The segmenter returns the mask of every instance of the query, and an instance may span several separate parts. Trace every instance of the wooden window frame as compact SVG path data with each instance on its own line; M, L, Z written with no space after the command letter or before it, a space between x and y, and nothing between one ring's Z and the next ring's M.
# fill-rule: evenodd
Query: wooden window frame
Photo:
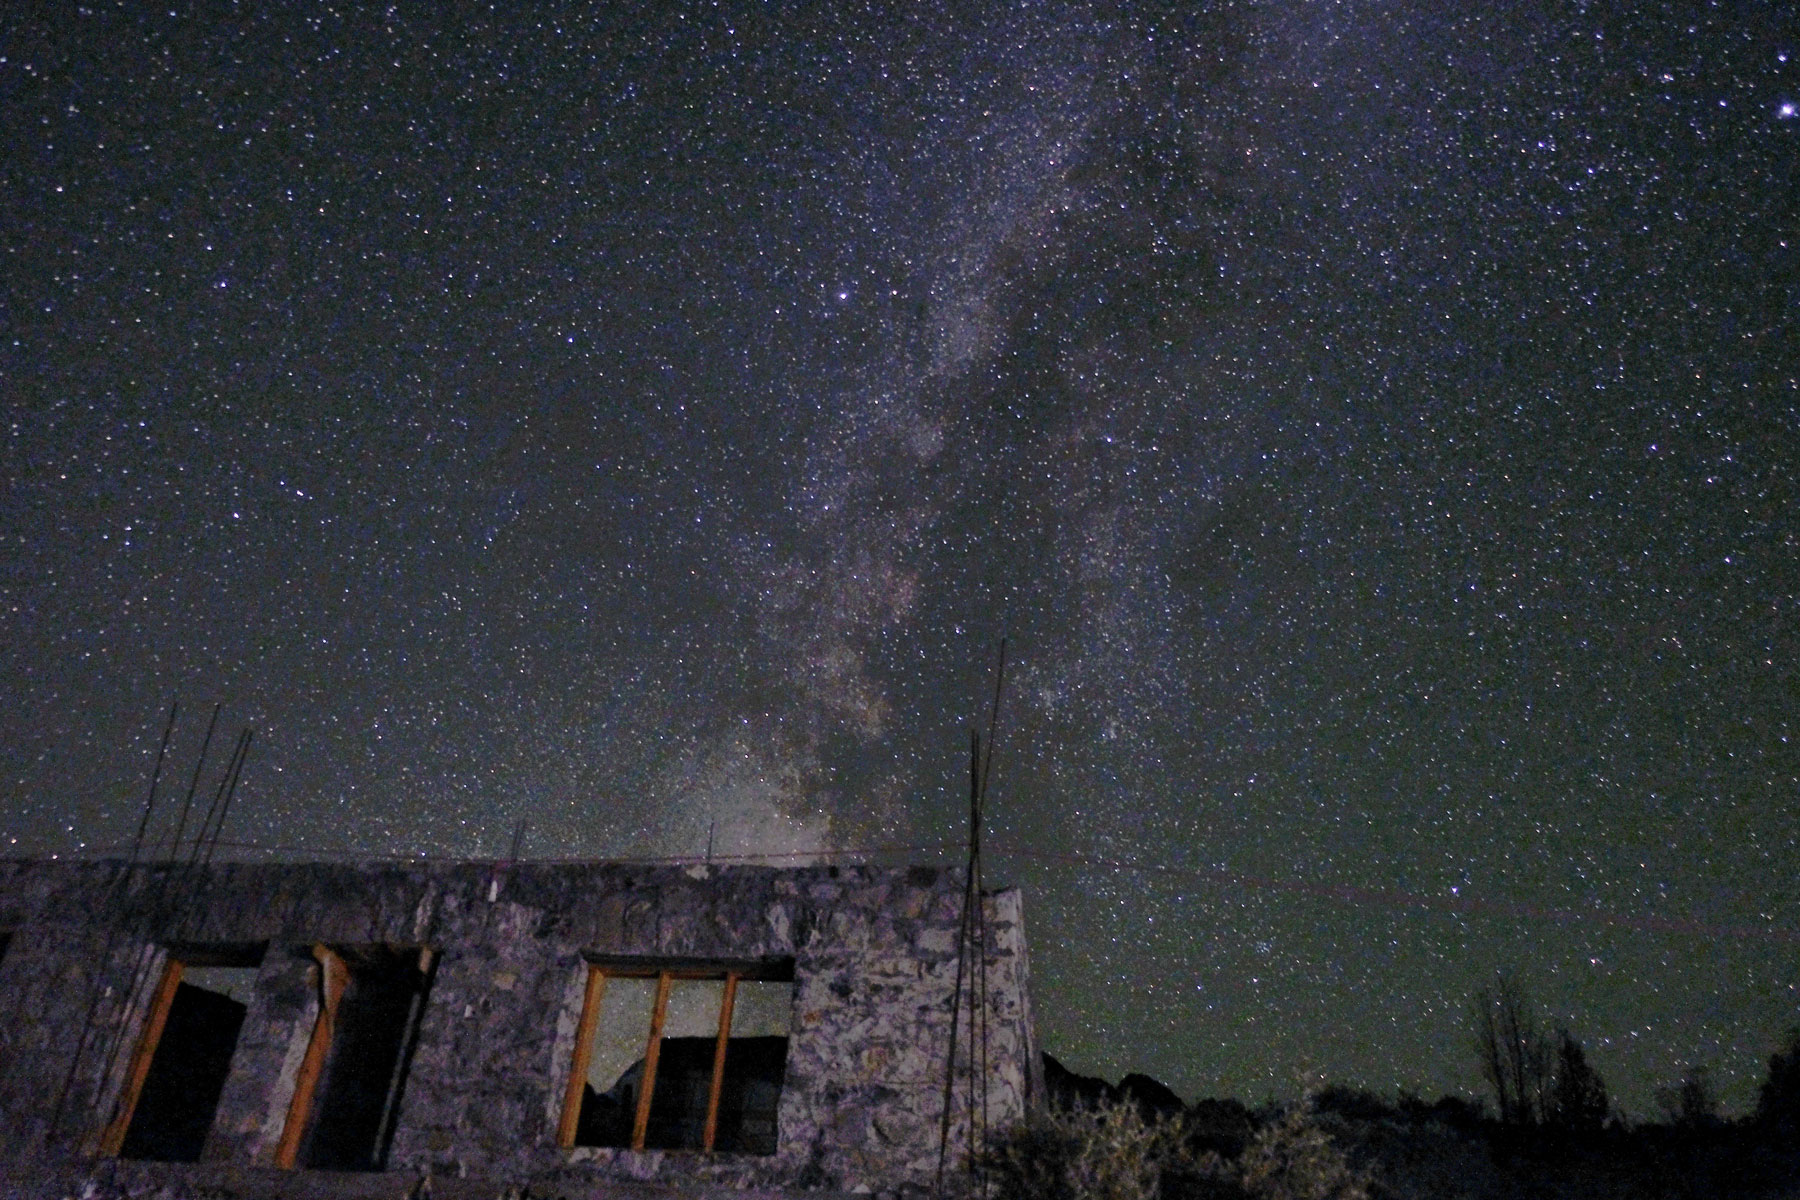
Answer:
M587 961L582 1007L558 1131L558 1145L568 1150L574 1147L593 1047L608 978L654 979L657 985L644 1055L643 1077L636 1101L628 1150L644 1150L653 1099L667 1004L672 984L678 981L724 981L701 1146L680 1148L688 1152L713 1153L726 1059L738 984L743 981L793 982L792 964L657 965L603 961Z
M319 1009L297 1077L272 1162L278 1169L296 1170L300 1151L316 1115L317 1092L324 1076L338 1024L339 1011L352 977L350 962L333 947L321 942L309 948L318 966ZM429 981L438 951L433 946L417 946L419 974ZM403 1047L396 1071L404 1071L406 1051ZM416 1008L408 1024L423 1017ZM398 1112L389 1112L387 1120L397 1120ZM395 1103L390 1090L389 1106ZM391 1136L390 1129L381 1132Z
M97 1147L98 1155L116 1158L122 1150L137 1109L144 1085L161 1042L173 1004L187 966L248 966L261 961L266 948L261 944L232 945L211 948L183 943L168 948L160 980L151 998L113 1109L114 1115L101 1132Z
M122 1148L137 1107L148 1072L160 1043L184 969L183 959L171 954L166 960L159 984L151 999L142 1030L129 1062L112 1120L105 1128L100 1138L99 1153L106 1157L117 1157Z

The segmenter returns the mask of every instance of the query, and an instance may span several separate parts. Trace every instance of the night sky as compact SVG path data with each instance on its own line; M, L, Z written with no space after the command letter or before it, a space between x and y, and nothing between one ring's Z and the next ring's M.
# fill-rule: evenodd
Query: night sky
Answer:
M953 862L963 832L968 726L985 712L999 638L1011 639L985 870L1024 889L1043 1043L1077 1070L1154 1073L1185 1095L1292 1096L1312 1077L1382 1090L1480 1091L1463 1010L1495 968L1514 966L1638 1116L1692 1063L1741 1111L1800 998L1800 19L1791 3L1283 2L1229 4L807 5L7 5L0 17L0 679L0 851L90 854L129 846L170 700L184 704L170 767L179 793L213 702L225 704L214 765L244 724L258 733L221 854L228 857L502 856L520 819L534 857L765 854Z

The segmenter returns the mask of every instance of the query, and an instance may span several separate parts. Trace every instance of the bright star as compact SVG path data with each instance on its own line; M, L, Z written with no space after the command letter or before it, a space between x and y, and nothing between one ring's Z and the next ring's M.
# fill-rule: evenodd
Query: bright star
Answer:
M1777 114L1780 119L1791 119L1795 117L1800 110L1793 101L1788 101L1779 105Z

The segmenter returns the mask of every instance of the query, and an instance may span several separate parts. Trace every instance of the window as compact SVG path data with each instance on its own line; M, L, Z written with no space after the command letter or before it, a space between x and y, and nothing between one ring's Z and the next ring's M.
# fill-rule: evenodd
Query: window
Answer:
M430 948L317 946L311 951L318 963L319 1013L299 1073L275 1160L278 1166L355 1171L382 1170L393 1137L435 958Z
M653 965L623 961L590 963L559 1135L560 1145L716 1151L774 1154L778 1103L785 1066L793 991L792 960L775 963Z
M171 947L157 988L152 994L141 1034L128 1066L115 1117L102 1133L101 1152L125 1158L197 1163L213 1123L264 950L262 945L239 947Z

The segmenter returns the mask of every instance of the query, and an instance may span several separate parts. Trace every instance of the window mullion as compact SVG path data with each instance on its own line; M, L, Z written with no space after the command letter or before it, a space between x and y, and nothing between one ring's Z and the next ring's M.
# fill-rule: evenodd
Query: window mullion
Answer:
M722 1087L722 1079L730 1032L736 989L739 975L733 971L726 974L720 1010L720 1017L713 1060L702 1146L704 1151L711 1152L714 1148L718 1114Z
M644 1059L644 1067L633 1124L631 1149L643 1150L647 1131L671 980L670 971L659 972L648 1043Z
M565 1094L565 1100L557 1142L564 1147L572 1147L575 1142L587 1078L590 1069L593 1043L604 996L607 976L602 968L589 963L581 1018L576 1033L575 1053Z

